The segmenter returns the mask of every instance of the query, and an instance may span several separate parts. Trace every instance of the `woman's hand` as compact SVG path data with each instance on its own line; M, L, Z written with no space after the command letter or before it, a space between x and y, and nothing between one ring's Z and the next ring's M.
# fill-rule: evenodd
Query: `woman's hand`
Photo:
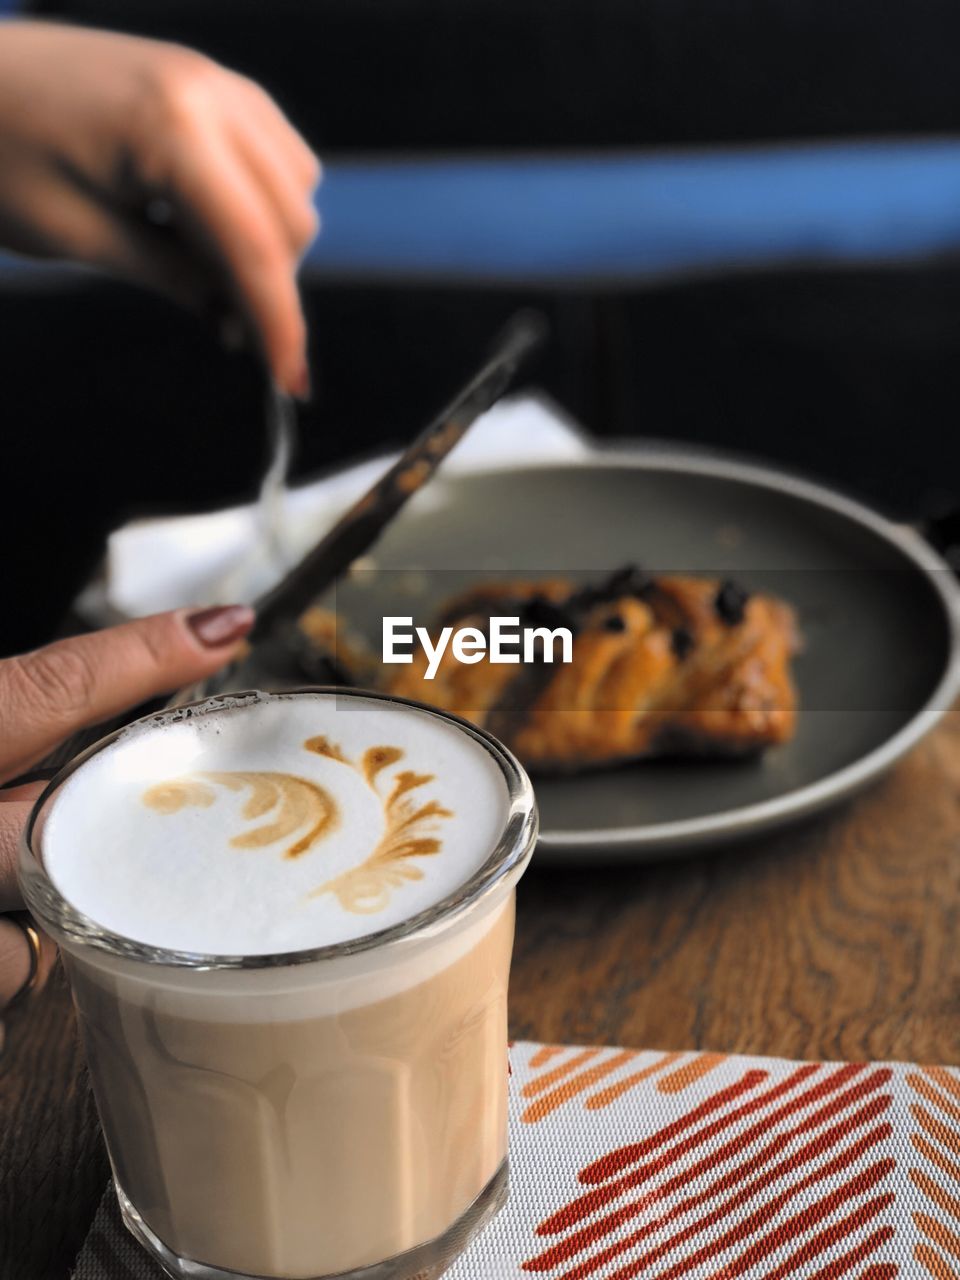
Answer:
M194 611L178 610L53 644L26 655L0 661L0 783L16 778L45 757L58 743L81 728L101 722L136 704L212 674L229 660L253 624L253 611L243 605ZM43 788L42 782L0 790L0 913L23 908L16 877L19 839L34 800ZM0 1012L29 977L31 958L27 939L18 925L0 916ZM44 939L39 977L46 975L56 950Z
M0 21L0 243L36 255L70 257L137 280L210 314L242 313L258 335L278 384L296 396L308 394L305 329L295 278L300 259L317 228L311 197L320 175L318 160L268 95L258 85L185 48L156 41L47 23Z

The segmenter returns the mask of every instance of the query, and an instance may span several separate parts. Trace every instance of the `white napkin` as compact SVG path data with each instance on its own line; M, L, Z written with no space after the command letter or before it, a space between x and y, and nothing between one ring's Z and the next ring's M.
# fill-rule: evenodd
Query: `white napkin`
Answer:
M105 579L88 587L76 601L76 608L91 621L102 622L120 616L135 617L179 606L251 601L281 576L343 511L365 491L397 455L385 455L352 466L300 488L290 490L285 501L285 563L279 564L270 558L260 531L258 506L254 503L201 515L133 521L108 536ZM535 462L573 462L590 454L590 441L548 398L539 394L504 399L483 416L443 465L442 474ZM416 500L427 499L438 478Z

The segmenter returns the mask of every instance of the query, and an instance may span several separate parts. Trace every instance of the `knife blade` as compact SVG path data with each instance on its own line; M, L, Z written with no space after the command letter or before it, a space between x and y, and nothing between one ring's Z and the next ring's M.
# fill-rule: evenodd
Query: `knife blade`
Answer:
M486 362L454 398L403 452L394 464L335 523L285 576L254 603L258 618L250 637L253 646L280 623L296 619L361 555L369 549L400 509L426 484L477 418L494 404L512 380L520 364L544 338L547 324L537 312L522 312L512 318L495 343Z

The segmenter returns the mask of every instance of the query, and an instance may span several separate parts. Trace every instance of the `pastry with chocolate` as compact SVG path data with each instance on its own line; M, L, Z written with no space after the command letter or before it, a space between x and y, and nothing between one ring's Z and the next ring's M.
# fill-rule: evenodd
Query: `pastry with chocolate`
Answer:
M798 646L793 612L782 600L749 593L736 582L681 576L650 576L630 567L594 584L576 584L561 578L490 583L450 600L437 621L440 626L486 628L491 617L517 616L521 627L569 628L573 636L572 662L517 663L459 662L448 647L432 680L426 680L427 657L418 645L412 664L386 669L386 687L393 693L421 700L466 718L495 734L532 770L571 772L655 756L751 757L792 737L796 722L796 698L789 667Z

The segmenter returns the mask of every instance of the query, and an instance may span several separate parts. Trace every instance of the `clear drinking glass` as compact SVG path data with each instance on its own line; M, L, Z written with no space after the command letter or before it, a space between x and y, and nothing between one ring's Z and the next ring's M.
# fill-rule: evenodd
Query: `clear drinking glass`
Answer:
M207 1280L347 1276L392 1280L440 1275L504 1202L507 1188L507 990L513 935L515 887L536 842L537 817L530 783L517 761L493 739L457 718L430 710L486 749L505 781L509 801L502 833L485 862L459 890L414 918L356 940L308 951L243 957L163 950L112 933L71 907L43 869L44 816L65 780L117 737L107 736L56 777L35 806L22 845L21 878L26 901L39 922L59 943L71 986L122 1215L132 1233L172 1276ZM293 694L374 699L380 695L310 689ZM192 705L194 716L216 707L213 700Z

